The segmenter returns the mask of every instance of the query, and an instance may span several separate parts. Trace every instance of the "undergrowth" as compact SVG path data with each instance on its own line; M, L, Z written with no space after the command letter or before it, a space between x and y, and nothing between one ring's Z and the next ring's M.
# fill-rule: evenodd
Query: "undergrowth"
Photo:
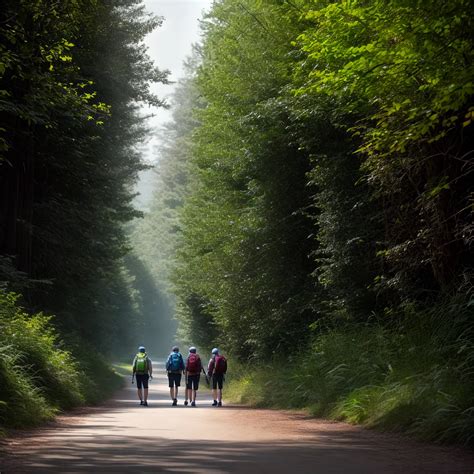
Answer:
M37 425L52 418L59 411L87 403L95 403L110 395L121 383L120 378L101 355L78 341L70 340L67 345L59 339L58 335L51 323L51 318L41 313L30 315L17 305L18 296L0 291L0 430Z
M394 316L388 324L371 321L366 324L350 325L321 329L308 350L287 358L276 358L268 365L234 366L225 396L233 401L263 407L290 408L306 408L311 414L392 431L406 432L424 440L474 445L474 319L472 303L452 302L440 305L430 311L418 312L412 307L405 307L402 315Z

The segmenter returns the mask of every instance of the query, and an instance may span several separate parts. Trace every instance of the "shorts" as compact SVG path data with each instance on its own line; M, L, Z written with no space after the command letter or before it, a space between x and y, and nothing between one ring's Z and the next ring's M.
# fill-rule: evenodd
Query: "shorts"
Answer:
M136 374L136 378L137 388L140 389L143 387L144 389L148 389L149 375L147 374Z
M216 388L222 389L223 387L224 378L224 374L213 374L212 377L212 389L218 389Z
M181 379L182 375L183 374L179 373L168 372L169 387L171 388L175 386L178 387L180 386Z
M195 374L193 375L188 375L187 377L187 381L186 388L189 389L193 389L197 391L199 387L200 375L201 374Z

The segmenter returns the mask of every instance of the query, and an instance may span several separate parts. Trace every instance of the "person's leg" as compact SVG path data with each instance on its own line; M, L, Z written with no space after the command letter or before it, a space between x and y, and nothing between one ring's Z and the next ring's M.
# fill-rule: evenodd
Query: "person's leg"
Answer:
M224 378L223 374L220 374L218 380L218 387L217 394L218 406L221 406L222 404L222 400L223 382L223 378Z
M218 402L217 401L217 380L216 375L213 375L212 378L212 386L213 402L213 406L216 406Z
M175 374L175 394L174 401L176 405L177 403L178 393L180 385L182 375L180 372L179 374Z
M188 405L188 399L191 404L192 404L192 398L193 380L193 376L188 374L186 380L186 398L185 405Z
M196 375L193 380L193 403L195 404L197 393L199 386L200 374L198 375Z
M170 395L171 400L174 400L174 380L173 375L172 373L168 373L168 379L169 383Z
M143 378L143 390L144 396L143 400L145 405L147 405L148 393L149 386L148 384L149 380L149 376L148 375L144 375Z
M142 382L141 376L138 373L136 376L137 391L138 399L140 400L140 404L144 403L143 402Z
M177 388L174 383L173 386L170 390L171 399L174 401L177 397Z

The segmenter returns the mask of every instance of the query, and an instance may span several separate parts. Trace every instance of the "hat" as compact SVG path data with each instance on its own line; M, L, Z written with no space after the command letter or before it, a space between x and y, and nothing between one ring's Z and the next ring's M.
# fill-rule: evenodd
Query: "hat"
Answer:
M218 354L219 352L218 348L213 348L211 352L213 353L211 354Z
M192 353L196 353L197 351L196 347L193 346L189 348L189 352Z
M145 347L144 346L140 346L138 349L139 352L145 352Z

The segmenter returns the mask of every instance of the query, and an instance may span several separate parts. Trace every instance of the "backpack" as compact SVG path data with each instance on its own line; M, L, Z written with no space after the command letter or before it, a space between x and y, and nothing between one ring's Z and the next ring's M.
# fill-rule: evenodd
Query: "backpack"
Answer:
M227 361L225 357L217 354L214 360L214 373L217 374L225 374L227 370Z
M169 357L168 359L167 366L167 370L173 372L178 372L182 369L184 364L183 362L182 355L178 352L172 352Z
M141 374L146 374L148 371L148 357L146 353L138 353L136 356L135 367L136 373Z
M189 373L194 374L200 373L202 367L201 360L199 355L194 353L191 353L188 358L187 361L187 365L186 369Z

